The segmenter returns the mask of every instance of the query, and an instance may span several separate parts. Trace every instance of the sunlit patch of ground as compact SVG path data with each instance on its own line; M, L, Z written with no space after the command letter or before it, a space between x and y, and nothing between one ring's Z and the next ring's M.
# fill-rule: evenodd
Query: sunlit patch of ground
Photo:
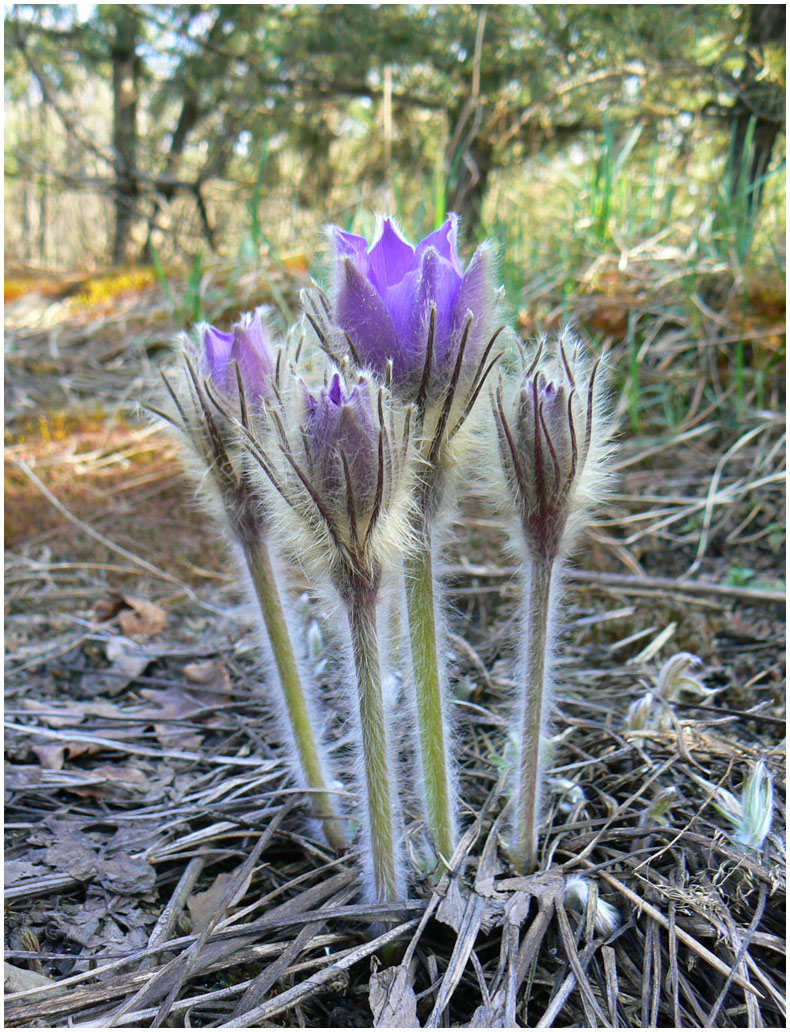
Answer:
M186 579L200 578L199 569L221 565L223 552L194 500L193 490L182 475L176 442L159 428L135 425L120 415L111 416L99 407L74 410L59 410L23 417L12 433L6 433L5 464L5 547L39 552L45 549L52 560L71 561L106 550L59 509L48 493L80 523L99 531L104 537Z

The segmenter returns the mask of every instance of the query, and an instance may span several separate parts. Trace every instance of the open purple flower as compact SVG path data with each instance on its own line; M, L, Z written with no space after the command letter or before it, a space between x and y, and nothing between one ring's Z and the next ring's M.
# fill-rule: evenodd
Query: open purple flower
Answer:
M207 324L198 327L202 373L211 379L216 388L225 396L233 396L237 389L237 379L234 363L238 366L246 399L256 402L271 398L270 382L275 370L271 333L265 319L266 308L258 308L253 312L244 314L228 333Z
M347 343L357 364L383 376L392 361L392 387L403 399L421 404L445 390L453 377L460 348L465 350L456 380L473 379L493 334L497 295L493 285L494 257L489 244L480 245L464 271L457 255L457 216L451 214L439 228L414 247L403 238L388 217L383 220L379 237L369 248L365 238L331 227L334 252L332 321L347 337Z

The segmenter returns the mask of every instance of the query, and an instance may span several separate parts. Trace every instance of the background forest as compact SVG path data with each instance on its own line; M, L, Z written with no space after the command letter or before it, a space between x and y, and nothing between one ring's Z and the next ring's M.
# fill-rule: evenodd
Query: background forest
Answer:
M386 4L7 4L5 8L5 432L7 867L9 1024L190 1023L195 1026L426 1024L784 1027L784 588L786 11L784 5ZM518 889L497 846L517 597L504 531L471 475L463 485L445 563L454 705L463 716L461 775L472 803L455 888L419 886L401 919L408 955L371 971L371 914L356 899L353 867L305 836L294 791L277 749L252 620L217 538L181 477L178 450L163 429L141 418L178 333L204 318L225 329L243 312L266 303L282 328L299 318L299 290L327 273L327 223L372 237L376 213L393 213L412 242L439 226L448 212L459 212L462 261L486 238L496 245L510 326L526 344L571 322L611 366L618 453L611 501L587 532L568 581L542 865L548 873L590 874L623 921L611 939L592 938L593 912ZM759 854L734 846L725 810L762 759L775 787L774 829ZM662 665L681 653L699 657L702 692L671 700L671 722L646 730L628 726L633 705L648 690L660 696ZM340 673L331 659L332 632L297 570L292 587L310 658L330 698ZM428 901L440 916L417 926Z

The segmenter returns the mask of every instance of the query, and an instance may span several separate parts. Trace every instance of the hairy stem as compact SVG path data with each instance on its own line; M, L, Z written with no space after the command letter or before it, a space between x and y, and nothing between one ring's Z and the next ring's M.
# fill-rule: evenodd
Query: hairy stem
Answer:
M307 786L314 790L312 797L314 812L321 821L327 842L335 849L342 850L346 847L346 836L331 801L322 762L313 729L306 697L288 628L269 551L264 541L257 541L245 546L245 557L267 630L302 775Z
M376 595L365 598L361 594L348 599L348 613L358 693L368 817L370 858L372 865L376 901L381 902L400 899L400 880L396 862L396 843L394 831L393 798L376 622Z
M527 569L524 615L524 630L526 650L525 692L523 702L522 731L520 750L516 822L515 862L518 870L524 875L533 873L537 869L538 825L542 772L541 758L546 701L548 635L552 577L555 561L534 554Z
M454 796L448 760L447 737L441 674L439 665L431 539L427 524L422 520L419 549L404 560L408 620L415 682L419 741L428 825L436 849L449 861L456 844L456 831L454 815Z

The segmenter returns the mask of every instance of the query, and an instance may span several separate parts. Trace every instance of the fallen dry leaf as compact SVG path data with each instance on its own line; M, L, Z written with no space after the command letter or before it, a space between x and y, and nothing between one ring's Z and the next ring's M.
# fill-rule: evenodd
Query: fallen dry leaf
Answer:
M4 961L4 991L9 994L55 984L53 980L44 975L37 972L17 967Z
M369 1001L374 1021L374 1027L405 1028L421 1028L417 1015L417 999L413 988L408 979L408 970L400 965L371 972L369 992Z
M167 748L196 749L202 744L203 737L192 729L177 725L179 721L187 721L192 714L203 709L205 705L186 691L176 688L166 689L140 689L140 695L155 705L137 711L136 716L153 723L155 735L160 744Z
M105 654L111 665L107 668L98 672L90 678L90 689L97 694L117 695L122 691L158 657L159 653L152 647L146 647L124 636L114 635L105 644Z
M131 795L139 795L148 791L150 787L146 774L135 766L115 764L105 764L97 767L93 767L87 772L91 780L83 785L71 785L68 790L74 794L84 798L98 798L114 801L128 800Z
M147 638L159 633L167 626L167 615L163 609L148 601L130 596L123 596L123 600L128 608L121 611L119 617L120 626L126 636L140 638Z
M206 928L211 920L216 917L218 910L229 910L236 900L244 895L252 877L252 870L243 884L231 899L226 899L230 890L231 884L238 875L238 871L221 872L206 891L192 894L187 902L191 920L191 930L193 934L198 934Z
M210 701L217 703L228 702L227 696L231 689L230 677L226 667L216 659L202 662L189 664L183 668L183 674L190 686L190 691L212 697ZM206 704L210 704L209 699Z
M99 752L103 747L89 742L64 740L60 742L47 742L40 744L35 744L30 747L37 757L42 768L49 770L61 770L66 759L72 759L84 755L88 755Z
M33 699L26 698L20 700L23 708L36 714L42 723L52 728L71 727L84 721L86 717L112 718L126 716L126 712L112 703L100 700L84 701L77 702L69 700L54 702L43 702Z
M94 620L98 623L106 622L118 616L121 629L126 636L142 638L150 637L161 632L167 624L167 615L162 608L146 600L134 596L114 594L98 600L93 607Z
M48 868L44 865L26 860L15 859L17 860L6 860L3 866L4 882L5 887L18 884L35 878L39 878L49 873Z
M96 601L93 606L93 618L95 623L101 623L106 622L114 618L125 606L124 597L118 594L113 594L101 598Z

